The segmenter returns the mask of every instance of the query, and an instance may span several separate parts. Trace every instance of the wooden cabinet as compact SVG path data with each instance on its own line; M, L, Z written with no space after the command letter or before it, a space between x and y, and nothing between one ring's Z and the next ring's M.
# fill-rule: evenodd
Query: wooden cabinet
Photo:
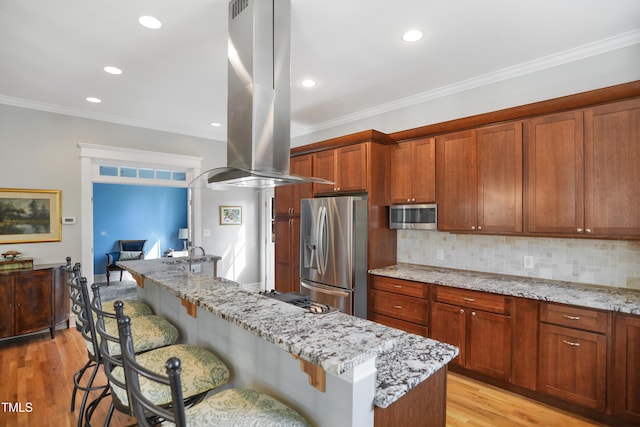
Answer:
M441 286L434 286L432 293L430 332L431 338L452 344L460 348L459 356L452 363L474 371L489 375L495 378L508 381L511 377L511 319L510 314L511 298L504 296Z
M535 233L597 237L625 237L636 238L640 236L640 217L636 214L640 208L640 170L637 166L640 160L640 101L635 99L582 110L539 117L527 121L526 165L527 211L527 231Z
M580 405L600 411L604 411L606 403L607 365L607 333L610 323L610 313L581 308L545 303L540 306L540 336L538 389L543 392Z
M314 159L313 166L314 176L332 181L334 185L322 184L314 184L314 194L339 193L345 193L367 191L368 174L367 165L367 143L357 144L319 152L314 154Z
M279 218L275 220L275 289L280 292L300 292L300 217L291 217L289 218Z
M399 279L377 276L370 276L371 288L369 292L369 319L376 322L422 336L427 336L428 306L428 285Z
M640 237L640 166L640 102L640 98L587 109L584 114L585 136L585 151L584 230L595 236Z
M614 415L629 422L629 424L640 425L640 316L617 314L615 320L614 363L613 375L614 383L613 394L614 392L613 405Z
M400 144L392 148L390 159L390 178L387 184L388 188L387 203L392 204L431 203L435 201L435 138L425 138Z
M462 231L494 234L522 232L522 184L523 180L522 163L522 122L514 122L436 137L436 197L438 204L438 229L442 231Z
M299 215L300 211L300 200L304 198L313 198L313 192L312 184L296 184L275 187L275 205L274 212L276 216L282 216ZM313 159L312 155L301 155L303 156L292 157L290 161L290 171L292 174L310 177L313 176Z
M36 332L48 328L52 338L55 337L55 328L56 324L67 320L69 311L68 294L65 275L53 268L43 268L45 269L22 270L4 274L0 274L0 319L0 338L4 338Z

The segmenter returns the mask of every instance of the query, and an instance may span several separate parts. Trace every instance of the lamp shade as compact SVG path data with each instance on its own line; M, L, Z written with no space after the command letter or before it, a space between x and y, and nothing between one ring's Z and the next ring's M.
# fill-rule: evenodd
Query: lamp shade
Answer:
M188 229L186 228L181 228L179 229L178 238L181 239L188 239Z

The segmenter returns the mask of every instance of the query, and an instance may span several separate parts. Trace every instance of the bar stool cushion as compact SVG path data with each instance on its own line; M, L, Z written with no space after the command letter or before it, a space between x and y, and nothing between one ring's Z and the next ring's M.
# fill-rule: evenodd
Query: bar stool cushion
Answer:
M134 341L134 351L138 353L174 344L178 338L178 332L177 328L164 318L156 315L147 315L145 316L137 316L131 325L131 331ZM117 319L111 318L104 318L105 329L109 335L118 337L118 330ZM109 354L116 357L121 355L120 345L114 342L108 341L108 348ZM93 347L91 342L87 341L87 347L90 354L93 354Z
M192 397L218 387L228 382L230 375L229 369L215 354L201 347L183 344L177 344L136 355L136 361L151 371L161 374L165 373L166 360L173 356L178 357L183 361L182 378L182 391L185 398ZM169 387L160 385L145 378L140 378L140 385L142 392L158 405L164 405L171 402L171 392ZM118 399L128 406L127 392L120 388L113 387L112 390ZM124 371L122 367L115 367L112 373L113 377L124 382ZM133 326L138 319L133 319L131 324L133 333ZM137 343L138 337L133 336L134 343Z
M131 318L141 316L148 315L152 315L154 314L151 308L146 304L141 301L135 300L122 300L124 308L124 313Z
M226 427L237 426L284 427L300 427L309 425L305 419L295 411L272 397L266 394L250 389L229 389L210 396L200 403L185 410L187 425L195 427L206 426ZM162 425L173 426L174 424L168 422ZM183 369L188 366L185 362Z

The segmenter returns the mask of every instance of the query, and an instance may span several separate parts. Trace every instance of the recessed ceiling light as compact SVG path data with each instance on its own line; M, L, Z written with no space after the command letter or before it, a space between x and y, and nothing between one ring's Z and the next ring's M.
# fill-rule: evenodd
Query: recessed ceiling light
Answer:
M422 39L423 35L422 31L414 29L408 31L403 34L402 39L407 42L415 42L421 39Z
M211 122L210 125L214 127L220 127L221 125L221 123L215 122Z
M138 20L141 25L147 28L152 29L157 29L161 28L162 24L157 18L150 16L141 16Z
M103 101L99 98L93 97L88 97L87 96L86 101L93 103L100 103Z
M305 79L301 81L301 85L304 87L309 88L314 87L318 84L317 83L315 80L311 79Z
M104 66L104 71L110 74L117 75L118 75L122 74L122 70L114 66L106 66L105 68Z

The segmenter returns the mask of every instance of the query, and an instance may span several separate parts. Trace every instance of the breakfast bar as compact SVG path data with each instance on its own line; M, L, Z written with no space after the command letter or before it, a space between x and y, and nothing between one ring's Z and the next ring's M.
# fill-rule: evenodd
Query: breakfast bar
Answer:
M232 387L251 387L270 393L301 413L314 426L373 426L390 425L399 420L398 416L411 416L412 411L423 424L445 425L446 365L459 353L456 347L341 313L319 314L243 289L240 284L228 280L190 272L174 260L122 261L121 266L129 271L138 283L138 297L153 307L157 314L165 317L178 327L183 341L209 347L232 368ZM428 409L417 411L416 402Z

